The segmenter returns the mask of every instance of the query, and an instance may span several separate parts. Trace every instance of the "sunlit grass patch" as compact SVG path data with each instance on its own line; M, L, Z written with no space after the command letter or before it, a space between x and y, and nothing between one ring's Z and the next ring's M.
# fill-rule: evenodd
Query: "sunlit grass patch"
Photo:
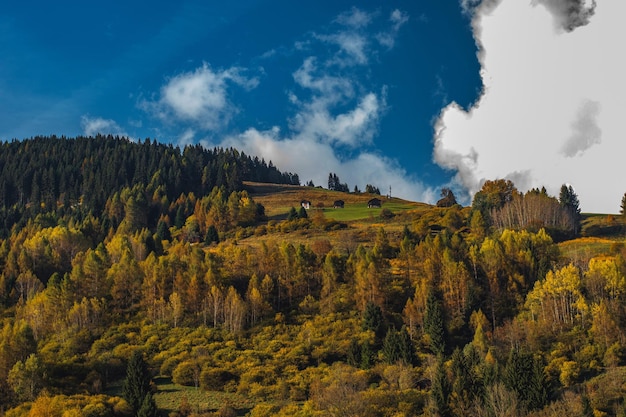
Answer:
M199 413L213 412L221 409L225 407L229 407L237 411L238 415L245 415L257 403L249 398L240 394L232 392L208 391L199 388L182 386L172 383L169 378L156 378L156 383L158 390L154 397L158 408L164 411L168 414L174 411L179 411L181 404L186 402L190 408L192 412Z

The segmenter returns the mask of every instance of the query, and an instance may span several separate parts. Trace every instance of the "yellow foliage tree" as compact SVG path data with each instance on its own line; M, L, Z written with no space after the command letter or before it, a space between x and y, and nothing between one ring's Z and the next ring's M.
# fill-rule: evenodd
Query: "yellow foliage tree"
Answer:
M543 321L554 329L562 329L571 327L576 323L581 323L589 312L589 308L582 293L582 282L578 268L571 264L555 272L551 271L547 274L545 280L536 282L532 291L527 295L526 306L530 311L533 317Z

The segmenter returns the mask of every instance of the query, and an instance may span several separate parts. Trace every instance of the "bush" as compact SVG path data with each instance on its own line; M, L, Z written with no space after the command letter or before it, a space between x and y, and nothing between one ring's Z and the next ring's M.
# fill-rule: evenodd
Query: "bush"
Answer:
M395 215L390 209L384 208L383 208L380 213L380 217L383 219L390 219L394 217Z
M199 387L201 369L199 364L194 361L185 361L178 364L172 373L172 381L177 384L187 386Z
M232 381L237 381L238 377L234 374L222 368L209 367L202 370L200 377L200 387L205 390L210 391L224 391L225 385Z

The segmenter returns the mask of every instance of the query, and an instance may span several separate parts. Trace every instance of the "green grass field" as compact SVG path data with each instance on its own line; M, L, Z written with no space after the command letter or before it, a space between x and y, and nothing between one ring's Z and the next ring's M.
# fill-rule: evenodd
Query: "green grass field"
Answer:
M172 383L169 378L156 378L155 380L158 390L154 397L158 408L163 411L168 415L174 411L178 411L181 404L186 402L192 412L198 414L217 411L229 407L237 412L237 415L243 416L254 407L255 403L245 396L235 393L211 391L206 391L199 388L182 386Z
M416 209L418 206L414 203L393 199L384 202L382 208L368 208L366 204L354 204L346 205L344 209L324 208L323 212L326 218L338 221L348 221L361 220L371 218L379 218L384 209L390 210L392 213L397 214L400 212ZM312 211L309 215L315 215Z
M379 218L382 210L386 209L396 214L412 210L431 208L428 204L412 202L396 198L387 199L383 196L364 193L346 193L319 188L271 184L245 183L253 200L264 205L266 214L270 220L285 220L292 207L299 211L301 200L307 200L311 202L311 208L307 212L310 218L316 215L316 211L321 210L326 218L338 221L346 222L371 218ZM382 200L382 208L367 208L367 201L374 197ZM346 203L343 209L333 209L333 203L337 200L342 200Z
M624 246L624 240L611 239L594 237L584 237L563 242L559 244L561 255L566 258L578 260L585 262L596 256L614 254L622 250Z

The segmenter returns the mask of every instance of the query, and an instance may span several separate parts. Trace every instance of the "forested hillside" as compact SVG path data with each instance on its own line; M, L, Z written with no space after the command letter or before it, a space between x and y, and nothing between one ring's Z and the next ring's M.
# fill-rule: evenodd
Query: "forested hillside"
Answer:
M22 225L30 218L40 213L56 213L62 216L66 213L84 218L89 215L107 220L115 221L115 216L102 215L108 204L125 190L133 195L139 188L147 222L146 226L153 227L161 214L167 214L169 207L164 207L164 202L169 204L182 195L206 196L215 187L221 187L224 193L243 190L242 181L256 181L300 185L297 174L282 173L272 164L233 149L205 149L200 146L187 146L182 149L148 140L136 143L126 138L107 136L69 138L52 136L31 138L27 140L0 143L0 235L5 236L15 224Z
M9 416L511 416L626 416L626 270L623 219L612 216L582 216L572 187L564 187L557 199L540 189L521 194L510 181L487 181L470 207L460 207L446 188L440 207L383 199L381 208L366 208L372 194L303 187L261 187L258 182L298 183L297 175L281 173L276 167L232 149L175 148L148 141L138 144L122 138L40 138L1 145L4 233L0 240L0 413ZM347 206L343 209L324 203L341 199ZM306 210L299 204L308 194L312 209Z

